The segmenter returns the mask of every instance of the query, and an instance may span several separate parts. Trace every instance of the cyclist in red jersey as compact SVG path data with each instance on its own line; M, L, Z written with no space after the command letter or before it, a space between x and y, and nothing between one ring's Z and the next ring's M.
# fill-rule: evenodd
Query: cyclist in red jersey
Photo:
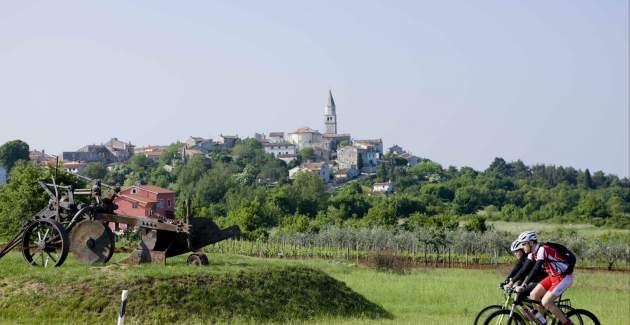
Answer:
M572 285L574 279L573 274L573 269L575 262L573 254L560 245L548 243L538 244L537 236L534 231L526 231L521 234L518 239L525 253L528 253L528 258L535 262L537 267L542 265L548 276L538 283L538 285L531 291L530 298L534 300L540 300L543 306L549 310L562 325L572 324L565 316L564 314L554 303L555 298L559 296ZM517 292L531 280L531 274L525 278L521 287L517 288Z

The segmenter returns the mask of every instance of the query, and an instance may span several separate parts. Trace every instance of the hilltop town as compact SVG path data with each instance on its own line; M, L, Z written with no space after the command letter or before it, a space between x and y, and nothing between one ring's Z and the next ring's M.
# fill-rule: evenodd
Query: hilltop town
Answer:
M289 168L289 178L293 179L298 172L316 173L328 185L339 185L362 175L372 175L376 173L378 164L385 156L382 138L374 139L365 139L355 138L349 133L340 133L337 117L337 106L330 90L324 108L323 120L324 132L308 127L300 127L292 131L273 131L266 133L256 133L252 138L259 142L265 152L286 163ZM74 151L64 151L59 158L42 150L30 150L30 160L42 164L53 165L59 163L61 168L67 172L80 175L90 163L100 162L111 170L116 165L125 163L134 155L142 155L157 162L169 145L153 145L140 147L113 137L107 142L100 144L88 144ZM178 145L180 157L184 160L196 155L209 156L212 152L231 151L236 144L243 140L236 135L228 135L220 134L217 139L191 136ZM405 151L397 144L387 150L388 161L393 157L404 160L404 164L412 167L423 160L419 157ZM388 192L392 190L391 185L377 184L374 190ZM165 169L171 169L173 164L166 164Z

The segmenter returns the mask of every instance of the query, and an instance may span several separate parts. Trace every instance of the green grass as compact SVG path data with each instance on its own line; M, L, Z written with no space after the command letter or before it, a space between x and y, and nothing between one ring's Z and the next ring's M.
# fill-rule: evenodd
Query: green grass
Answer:
M149 265L125 267L113 264L103 267L92 267L76 264L72 259L60 269L34 269L25 265L18 254L11 254L0 260L0 323L112 323L123 284L130 287L128 323L165 323L198 324L210 318L219 323L264 322L324 324L466 324L471 322L478 310L487 305L501 302L501 293L496 287L508 270L416 269L405 275L375 271L348 263L322 260L295 260L264 259L214 254L210 255L211 266L205 267L191 267L185 265L183 257L168 260L168 266ZM630 277L629 273L613 272L597 272L576 270L576 284L566 292L574 306L591 310L599 317L603 324L630 324ZM114 261L122 258L123 254L115 256ZM200 286L209 288L193 289Z
M375 318L392 317L385 310L356 293L344 284L317 269L302 265L237 257L213 256L211 265L207 267L194 267L185 265L183 258L171 259L168 266L150 265L122 267L115 264L103 267L91 267L70 262L57 269L39 269L31 268L21 261L19 254L11 254L0 261L0 323L11 323L32 324L36 323L63 324L114 323L120 294L123 289L129 289L128 324L196 324L203 320L207 323L250 323L267 322L282 323L327 317L356 317Z
M518 222L496 221L489 221L488 223L493 226L497 230L506 231L516 235L526 230L532 230L550 232L557 231L561 229L564 231L569 231L573 230L577 232L577 234L586 237L595 237L608 232L619 233L630 235L630 230L626 229L620 229L602 228L587 224L577 224L565 223L561 224L555 223L533 222Z

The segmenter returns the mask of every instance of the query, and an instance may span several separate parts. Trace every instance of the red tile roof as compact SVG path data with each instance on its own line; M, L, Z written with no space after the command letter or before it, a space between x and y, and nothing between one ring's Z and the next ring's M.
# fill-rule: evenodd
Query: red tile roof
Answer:
M154 185L144 184L146 185L142 185L136 186L147 191L160 194L172 193L176 193L174 191L156 186Z
M136 185L124 188L123 191L125 191L134 187L154 193L158 194L162 194L175 193L174 191L157 186L153 185L145 184L143 185Z

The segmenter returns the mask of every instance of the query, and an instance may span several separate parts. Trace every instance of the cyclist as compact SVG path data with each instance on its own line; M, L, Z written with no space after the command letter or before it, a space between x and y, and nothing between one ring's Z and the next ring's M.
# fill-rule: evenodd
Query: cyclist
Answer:
M538 265L537 269L533 273L532 270L535 264L529 257L529 255L524 252L518 239L516 239L511 246L511 251L518 260L504 282L501 285L509 288L519 284L524 280L526 276L532 273L529 283L525 286L523 291L518 294L522 297L527 297L529 294L541 280L548 276L542 267L542 265Z
M530 298L534 300L540 300L543 306L549 310L562 325L572 325L572 322L567 319L564 314L554 303L555 298L559 296L568 288L573 284L573 270L575 263L575 255L565 247L561 245L553 243L538 243L536 232L532 231L525 231L519 235L518 239L524 252L529 254L528 257L531 261L535 261L534 268L527 276L520 287L515 288L518 291L523 291L525 286L530 282L534 274L536 268L542 265L548 276L538 283L531 293Z

